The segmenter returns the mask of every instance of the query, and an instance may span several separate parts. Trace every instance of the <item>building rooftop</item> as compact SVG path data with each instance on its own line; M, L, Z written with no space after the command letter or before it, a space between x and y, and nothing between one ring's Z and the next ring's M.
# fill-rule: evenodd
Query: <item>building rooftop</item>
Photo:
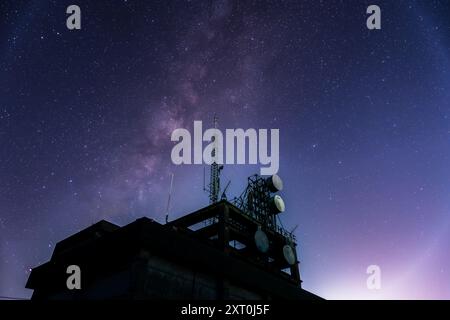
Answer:
M226 201L222 201L164 225L147 218L141 218L123 227L111 223L103 220L63 240L56 245L51 260L33 269L25 287L35 290L31 299L240 299L318 299L319 297L302 289L299 276L282 271L287 266L277 263L278 258L268 259L271 253L265 254L258 253L242 234L239 239L244 246L237 248L227 245L236 240L233 231L236 216L242 218L247 227L252 225L252 221L246 222L238 208ZM78 265L81 270L81 290L69 290L65 284L69 275L66 271L69 265ZM210 221L201 228L194 230L190 227L200 221ZM276 247L277 235L268 234L270 240ZM296 271L297 263L290 269Z

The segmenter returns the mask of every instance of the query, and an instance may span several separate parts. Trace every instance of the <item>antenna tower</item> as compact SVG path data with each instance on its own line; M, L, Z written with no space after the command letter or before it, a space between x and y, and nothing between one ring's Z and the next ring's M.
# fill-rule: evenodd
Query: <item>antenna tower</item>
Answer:
M211 155L213 160L210 169L210 180L208 188L204 188L209 194L210 205L216 203L219 201L220 187L220 173L224 166L216 163L217 137L214 137L214 147ZM218 120L215 114L214 117L214 128L217 129Z

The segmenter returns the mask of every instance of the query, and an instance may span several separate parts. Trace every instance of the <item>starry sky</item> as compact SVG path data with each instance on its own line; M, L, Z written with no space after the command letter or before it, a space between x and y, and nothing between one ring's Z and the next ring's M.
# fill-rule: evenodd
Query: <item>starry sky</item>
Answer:
M123 226L145 215L163 223L171 172L175 173L171 220L208 204L208 197L203 191L203 165L172 165L170 133L177 128L192 129L194 119L210 125L214 114L219 117L219 128L280 128L280 171L285 187L282 193L287 208L280 218L287 230L295 227L304 288L328 299L450 299L450 1L355 1L299 1L136 1L86 1L4 1L0 1L0 297L30 297L31 291L24 288L30 269L48 260L57 242L103 218ZM259 172L260 165L227 165L221 181L232 181L227 195L238 196L246 184L246 177ZM73 3L81 6L82 30L71 31L66 28L66 8ZM382 7L382 30L368 31L366 8L373 3ZM366 289L366 267L375 264L381 268L381 290Z

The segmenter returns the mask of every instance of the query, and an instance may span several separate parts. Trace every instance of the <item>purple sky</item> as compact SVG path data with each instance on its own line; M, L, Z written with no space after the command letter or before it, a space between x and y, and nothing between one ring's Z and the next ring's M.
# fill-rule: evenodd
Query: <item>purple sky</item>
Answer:
M163 222L171 172L175 173L172 219L209 204L203 189L203 165L173 166L170 158L172 129L183 127L191 130L195 119L211 125L214 112L219 116L219 128L280 128L280 172L286 186L282 194L288 208L281 218L287 230L295 227L304 288L326 298L450 299L450 143L450 4L446 1L377 1L382 10L382 31L368 31L365 11L370 1L163 1L76 1L82 11L82 31L67 31L65 9L72 1L6 1L0 4L0 296L29 297L32 291L23 288L31 268L48 260L57 242L103 218L123 226L144 215ZM232 180L228 196L238 196L245 186L247 176L259 172L260 165L225 166L222 181ZM382 273L381 290L371 291L366 288L366 267L379 264Z

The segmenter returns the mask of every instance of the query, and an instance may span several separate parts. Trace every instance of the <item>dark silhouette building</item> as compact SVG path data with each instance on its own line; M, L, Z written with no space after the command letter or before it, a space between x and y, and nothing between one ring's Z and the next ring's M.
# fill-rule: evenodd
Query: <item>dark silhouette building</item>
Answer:
M286 238L281 234L269 229L264 230L268 247L263 254L259 249L256 233L262 229L258 222L227 201L221 201L200 210L163 225L147 218L141 218L123 227L118 226L103 220L58 243L49 261L33 269L27 283L27 288L34 289L32 300L49 299L320 299L319 297L302 289L296 252L294 243L295 259L290 262L283 253L286 246ZM81 271L81 290L69 290L65 284L68 278L67 269L69 265L78 265Z

